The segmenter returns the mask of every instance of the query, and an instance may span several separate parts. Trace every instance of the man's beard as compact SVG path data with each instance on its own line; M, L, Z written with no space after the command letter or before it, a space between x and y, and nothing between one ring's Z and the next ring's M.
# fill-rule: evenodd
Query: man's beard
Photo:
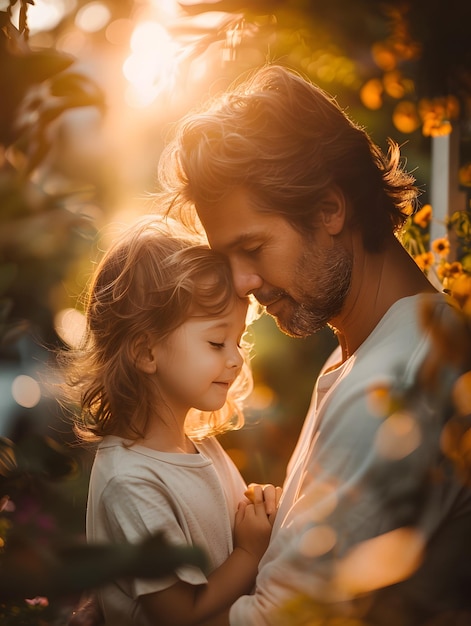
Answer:
M277 326L285 333L294 337L307 337L317 332L324 327L341 312L347 294L350 288L352 272L352 258L341 244L337 243L330 249L315 249L311 241L306 241L308 245L299 261L294 280L302 288L295 291L295 299L287 293L283 293L285 307L280 311L280 315L276 319Z

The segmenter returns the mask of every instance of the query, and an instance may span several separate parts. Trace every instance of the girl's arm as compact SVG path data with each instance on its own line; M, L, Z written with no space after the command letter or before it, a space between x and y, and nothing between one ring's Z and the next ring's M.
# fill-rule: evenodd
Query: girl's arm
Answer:
M228 609L236 599L242 595L250 593L253 588L260 560L268 545L271 532L271 525L266 512L262 487L255 487L254 504L241 502L235 517L235 547L228 559L209 575L207 584L196 586L181 581L162 591L141 596L140 601L149 619L163 626L188 626L208 622L208 624L228 624Z

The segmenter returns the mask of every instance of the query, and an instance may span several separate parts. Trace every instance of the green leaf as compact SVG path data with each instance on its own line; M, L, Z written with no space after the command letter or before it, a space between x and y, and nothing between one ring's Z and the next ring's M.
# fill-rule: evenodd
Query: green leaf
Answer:
M0 561L0 600L39 596L58 597L95 588L117 578L157 578L171 574L177 568L184 564L205 568L207 563L205 555L198 547L169 545L160 534L151 537L138 544L116 543L96 545L76 544L49 550L40 545L33 544L23 537L9 538L6 551Z

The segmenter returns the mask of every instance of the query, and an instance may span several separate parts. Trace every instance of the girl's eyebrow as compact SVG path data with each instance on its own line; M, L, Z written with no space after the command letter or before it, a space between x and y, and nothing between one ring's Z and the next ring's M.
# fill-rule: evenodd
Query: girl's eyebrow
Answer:
M194 315L190 317L193 319L199 321L206 322L210 325L211 329L218 328L226 328L230 325L228 321L222 320L224 319L215 318L212 316L203 314L201 315Z
M211 324L212 328L224 328L228 326L229 325L228 322L214 320L213 324L212 322Z

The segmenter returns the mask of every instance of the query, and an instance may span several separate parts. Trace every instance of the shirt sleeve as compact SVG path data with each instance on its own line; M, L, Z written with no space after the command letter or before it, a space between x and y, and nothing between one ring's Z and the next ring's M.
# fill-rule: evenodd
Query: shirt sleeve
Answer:
M188 545L189 542L185 534L185 530L173 505L171 498L163 486L140 479L116 476L107 485L102 494L102 504L103 510L109 530L110 538L116 541L126 541L132 543L140 542L145 538L160 532L164 534L166 540L175 545ZM136 596L161 590L167 588L179 580L193 584L203 584L207 582L207 578L199 568L189 565L183 565L172 575L155 579L135 579L134 584L134 591Z

